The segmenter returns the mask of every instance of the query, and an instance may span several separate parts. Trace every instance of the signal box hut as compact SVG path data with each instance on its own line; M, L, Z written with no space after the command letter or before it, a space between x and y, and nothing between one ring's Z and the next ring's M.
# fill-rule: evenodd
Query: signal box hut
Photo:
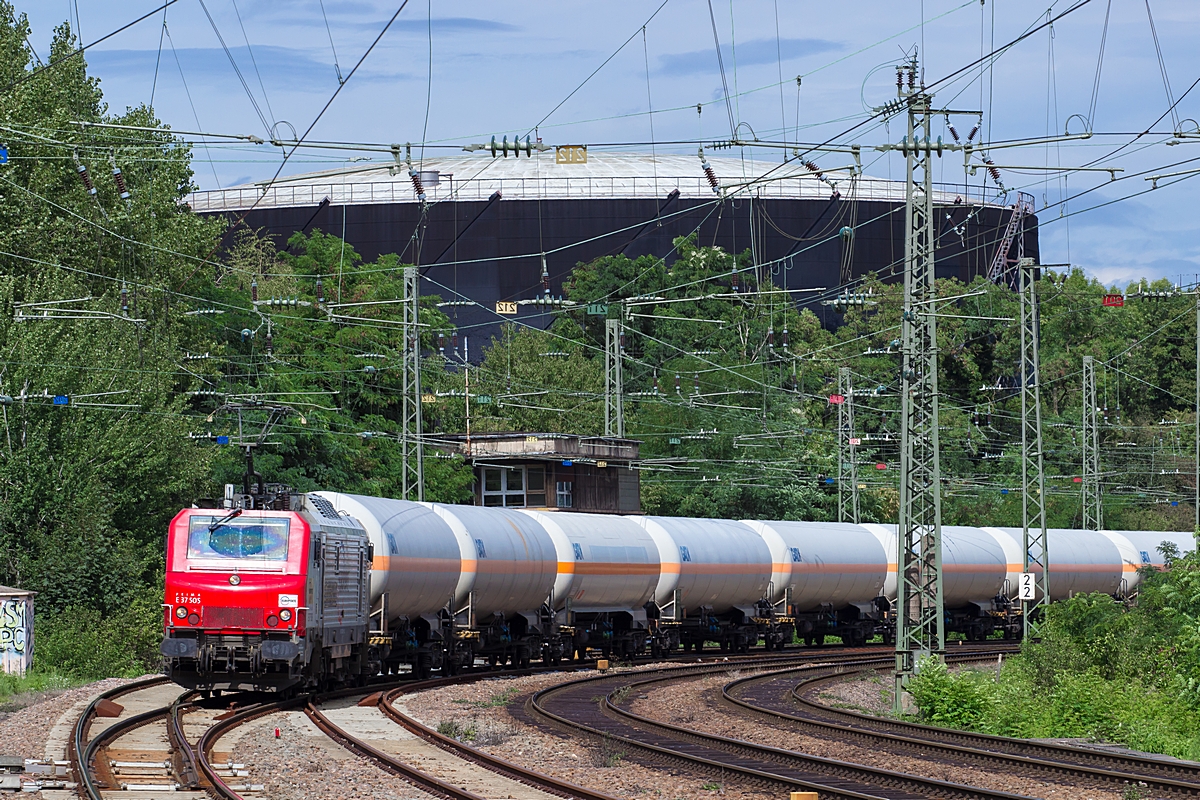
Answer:
M36 593L0 585L0 669L9 674L23 676L32 664L34 636L34 597Z
M631 439L551 433L486 433L472 436L452 435L441 437L440 449L465 457L474 469L473 501L475 505L622 514L640 514L639 441Z

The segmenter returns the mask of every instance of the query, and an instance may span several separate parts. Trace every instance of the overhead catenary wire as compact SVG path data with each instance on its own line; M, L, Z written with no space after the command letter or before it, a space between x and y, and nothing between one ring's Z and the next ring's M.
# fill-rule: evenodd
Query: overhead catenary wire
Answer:
M27 72L11 82L0 91L7 92L27 81L78 57L91 48L125 31L143 21L155 15L178 2L180 0L166 0L166 2L132 21L85 45L82 45L66 55Z

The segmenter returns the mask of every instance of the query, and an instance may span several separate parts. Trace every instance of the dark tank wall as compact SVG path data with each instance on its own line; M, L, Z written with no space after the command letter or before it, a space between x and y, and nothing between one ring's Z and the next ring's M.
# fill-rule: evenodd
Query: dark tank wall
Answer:
M575 265L608 254L671 256L673 238L695 232L703 245L718 245L733 253L754 247L760 261L787 259L775 267L774 282L792 289L837 288L845 241L838 232L856 220L852 267L854 277L873 271L888 279L900 277L904 248L904 205L880 201L859 201L856 209L845 200L738 199L719 204L692 199L585 199L445 202L429 206L424 229L418 238L419 209L416 203L255 209L244 222L276 236L281 248L292 233L303 228L341 235L367 260L395 252L407 263L419 263L426 278L421 291L451 299L461 296L484 306L447 309L470 341L470 358L479 359L481 346L497 333L500 320L492 311L496 301L529 299L541 294L541 255L545 251L552 292L557 295ZM1013 211L1006 208L953 205L937 208L937 275L969 281L986 272ZM534 307L520 306L519 320L544 327L553 316ZM1025 255L1038 257L1036 217L1025 220ZM836 324L837 316L813 300L813 310L829 325Z

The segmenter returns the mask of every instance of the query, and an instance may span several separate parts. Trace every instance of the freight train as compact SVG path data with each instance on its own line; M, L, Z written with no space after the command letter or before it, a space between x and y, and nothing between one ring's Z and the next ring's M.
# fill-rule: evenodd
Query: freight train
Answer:
M811 646L833 636L849 646L893 636L897 546L895 526L822 522L758 521L607 515L423 503L327 492L300 494L279 491L264 497L227 494L226 508L185 508L172 520L168 537L163 657L174 681L206 693L243 689L288 691L362 681L373 675L410 669L417 677L456 673L478 661L527 667L535 658L550 666L588 653L618 657L716 649L741 653L760 643L773 651L800 639ZM972 639L1020 635L1020 603L1014 599L1022 564L1020 529L945 526L943 530L945 629ZM1051 599L1087 591L1126 597L1136 590L1143 567L1163 567L1162 541L1184 552L1195 546L1190 533L1050 530Z

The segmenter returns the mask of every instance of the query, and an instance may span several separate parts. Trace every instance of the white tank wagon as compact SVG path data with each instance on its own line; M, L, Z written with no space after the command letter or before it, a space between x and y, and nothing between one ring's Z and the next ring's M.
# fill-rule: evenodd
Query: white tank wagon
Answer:
M654 597L664 628L673 629L677 637L668 634L663 643L665 649L672 649L677 640L687 650L702 651L706 642L715 640L723 650L745 651L758 640L759 627L772 616L772 604L768 595L775 567L770 548L760 535L740 521L646 516L633 518L649 532L659 548L661 571Z
M647 530L630 518L618 516L528 510L523 512L536 521L549 535L557 552L558 574L554 586L552 603L570 638L563 653L585 652L588 647L597 648L606 658L614 653L623 657L644 651L651 638L647 606L652 603L662 573L658 545ZM551 661L563 655L551 653Z
M524 664L539 656L548 665L591 648L618 656L720 645L724 650L745 650L763 640L771 650L793 641L795 634L814 644L832 635L854 645L879 634L891 639L897 576L897 542L895 525L617 516L422 503L322 492L338 513L359 519L373 544L371 640L390 667L407 662L421 675L439 667L450 674L480 658ZM947 525L943 529L945 631L976 639L996 632L1019 636L1021 625L1017 588L1023 567L1020 529ZM1141 568L1165 565L1157 546L1167 540L1182 553L1195 549L1190 533L1050 530L1049 537L1052 600L1090 591L1122 596L1137 590Z
M535 653L542 656L544 638L554 637L555 618L548 605L558 572L558 555L548 533L530 517L512 510L423 503L355 495L321 492L337 511L360 520L370 535L374 554L371 577L372 641L387 664L409 663L419 675L440 667L451 674L481 655L494 663L528 664Z
M1147 531L1124 531L1120 532L1130 543L1138 558L1139 568L1152 567L1160 570L1166 568L1166 558L1159 548L1166 543L1174 546L1177 555L1183 555L1196 549L1196 537L1190 533Z
M1121 596L1127 595L1132 583L1136 585L1140 556L1124 531L1094 531L1070 529L1048 529L1047 541L1050 576L1049 588L1051 600L1060 600L1082 593L1099 593ZM1017 574L1023 570L1023 561L1019 549L1024 535L1019 528L998 529L1010 536L1016 544L1016 556L1010 566ZM1008 587L1008 596L1015 599L1018 585L1014 579ZM1034 565L1030 571L1039 572L1040 568Z
M826 635L838 636L849 645L862 644L881 630L895 590L895 532L881 525L822 522L771 521L744 521L745 525L757 532L770 549L773 569L770 597L773 606L783 605L794 624L795 632L809 644L823 641ZM769 650L783 644L764 635Z

